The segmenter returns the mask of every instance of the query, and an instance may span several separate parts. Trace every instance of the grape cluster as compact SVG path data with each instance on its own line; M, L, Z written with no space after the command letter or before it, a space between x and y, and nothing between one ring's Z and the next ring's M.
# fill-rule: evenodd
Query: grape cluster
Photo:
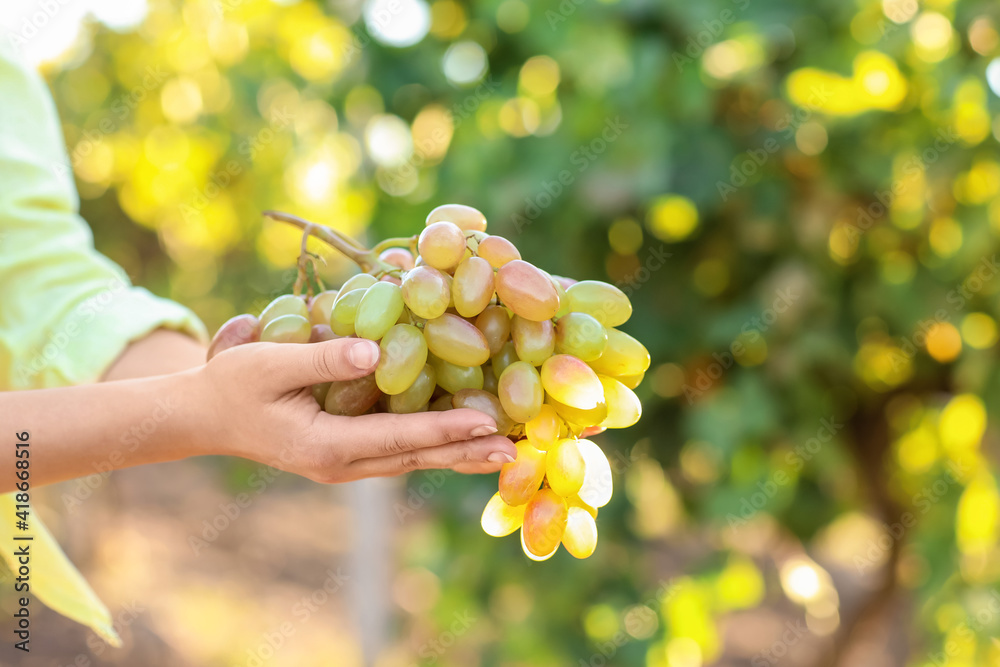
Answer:
M500 538L520 528L523 551L533 561L550 558L561 544L576 558L586 558L596 549L596 510L609 502L612 494L611 468L599 446L584 438L610 428L628 428L640 418L641 404L632 390L640 383L651 359L643 344L616 328L628 321L633 309L624 292L606 282L573 280L551 275L524 260L510 240L487 233L484 214L468 206L449 204L432 210L418 238L392 239L367 252L345 237L327 238L367 270L346 280L339 290L322 291L308 299L286 294L272 301L257 318L246 314L229 321L217 335L211 354L237 343L257 340L284 343L308 343L352 335L380 342L381 356L375 373L360 379L315 386L312 393L328 414L358 415L373 411L400 413L468 408L480 410L495 419L499 433L516 441L517 459L501 467L499 489L483 511L482 526L487 533ZM272 215L287 222L302 222L284 214ZM308 223L303 226L307 234L316 230Z

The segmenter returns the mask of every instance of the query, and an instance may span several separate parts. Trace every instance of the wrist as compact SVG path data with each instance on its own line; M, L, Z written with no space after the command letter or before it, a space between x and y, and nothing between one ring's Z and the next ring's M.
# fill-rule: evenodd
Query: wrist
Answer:
M169 413L170 428L164 429L164 439L159 443L163 460L175 460L195 456L222 454L217 445L221 440L214 431L220 422L215 413L214 404L201 367L163 376L165 383L163 395L159 401L163 410Z

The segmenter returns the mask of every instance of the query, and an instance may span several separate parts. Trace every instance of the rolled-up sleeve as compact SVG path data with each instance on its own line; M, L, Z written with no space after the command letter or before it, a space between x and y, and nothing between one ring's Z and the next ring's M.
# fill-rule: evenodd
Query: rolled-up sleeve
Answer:
M200 320L187 308L132 285L122 269L95 250L90 230L79 214L79 203L55 108L45 84L38 75L0 45L0 389L24 389L96 382L130 343L161 327L183 331L203 341L207 334Z

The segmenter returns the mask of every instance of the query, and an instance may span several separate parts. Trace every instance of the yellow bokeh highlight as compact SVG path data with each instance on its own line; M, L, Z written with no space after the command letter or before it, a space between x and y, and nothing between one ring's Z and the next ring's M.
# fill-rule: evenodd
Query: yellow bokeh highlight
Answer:
M178 124L186 124L194 122L201 113L203 106L202 94L197 82L193 78L181 76L165 83L162 89L160 98L163 114L169 120Z
M649 210L647 221L647 225L654 236L661 240L671 242L683 240L692 234L698 225L699 219L698 212L693 202L687 198L679 195L665 195L654 200Z
M907 381L912 375L912 361L910 356L904 353L900 347L887 338L878 337L864 342L861 346L854 360L854 368L856 373L872 388L878 391L887 391Z
M743 556L733 556L715 582L715 590L717 601L717 606L722 610L748 609L756 607L762 601L765 590L764 581L761 573L752 560Z
M896 443L896 456L900 466L906 472L914 475L926 472L938 461L940 452L936 429L929 418L922 422L918 427L902 435Z
M927 329L925 346L928 354L938 362L945 363L952 361L960 354L962 347L962 341L959 332L955 326L948 322L936 322Z
M744 367L752 367L764 363L768 356L768 349L766 341L763 335L755 329L747 332L739 334L735 339L731 347L734 357L739 364Z
M828 240L829 256L835 261L843 265L854 261L858 248L861 235L861 230L850 222L844 221L839 221L831 229Z
M533 99L524 97L517 97L506 101L500 108L498 114L499 125L507 134L519 138L525 137L535 132L539 127L541 120L541 113L538 105Z
M961 203L968 205L980 205L988 203L1000 193L1000 164L992 160L980 159L973 164L969 171L960 174L955 178L953 190L956 199Z
M454 39L462 34L468 24L468 19L464 7L453 0L439 0L431 5L431 26L430 31L434 36L444 40Z
M986 313L970 313L963 318L961 325L961 333L966 344L975 349L987 349L993 347L998 341L998 329L996 321Z
M609 244L614 252L623 255L633 255L641 249L643 241L643 231L641 225L632 218L621 218L614 221L608 231Z
M664 600L663 611L671 641L682 638L692 640L700 650L701 660L710 664L718 655L722 646L712 611L712 596L710 591L703 585L689 579L678 581L672 596Z
M987 471L981 471L972 479L963 492L958 504L956 515L956 536L959 549L966 554L984 553L996 545L1000 523L1000 496L994 476Z
M928 11L921 14L911 25L910 31L916 53L919 58L930 63L938 62L946 57L950 52L953 42L953 30L950 22L946 16L936 12Z
M928 235L930 245L935 254L944 258L951 257L961 248L963 241L963 232L961 227L953 218L937 218L931 224Z
M766 53L765 46L760 37L755 35L746 35L732 39L726 40L713 44L706 49L702 57L702 67L707 74L716 79L723 80L729 80L743 73L751 71L759 67L765 61Z
M991 118L986 105L986 91L981 82L975 78L967 77L956 89L951 113L953 125L955 132L964 143L970 146L979 144L989 136L991 131Z
M519 91L526 95L538 97L544 97L554 93L560 81L560 69L558 63L548 56L536 56L527 60L521 69L519 77Z
M721 293L729 284L729 268L725 261L715 258L710 258L702 261L695 267L692 277L694 286L698 291L707 296L715 296Z
M853 75L849 78L838 74L815 68L802 68L789 75L786 84L789 97L798 106L818 109L833 115L854 115L871 110L893 110L899 107L905 98L908 88L907 81L900 72L894 60L885 54L877 51L865 51L857 55L853 63Z
M583 627L588 636L598 641L605 641L612 638L620 629L619 615L612 606L605 604L598 604L589 608L583 616Z
M453 136L454 124L451 113L444 107L438 104L429 104L420 111L414 120L411 130L415 152L428 163L433 164L438 162L445 156Z
M939 422L939 436L945 451L951 456L959 456L976 451L982 439L986 427L987 415L984 404L980 398L972 394L963 394L954 397L943 410Z

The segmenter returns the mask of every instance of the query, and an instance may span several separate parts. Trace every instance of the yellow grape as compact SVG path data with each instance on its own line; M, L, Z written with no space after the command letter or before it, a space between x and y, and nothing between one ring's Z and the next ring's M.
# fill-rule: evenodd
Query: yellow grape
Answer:
M494 269L498 269L512 261L521 259L520 253L512 243L503 237L495 236L488 236L478 240L477 249L477 255L487 261Z
M562 284L554 277L550 274L547 274L549 279L555 290L559 299L559 308L555 315L556 319L570 313L569 302L566 296L566 291Z
M553 355L543 363L541 369L541 379L544 390L556 400L573 408L581 410L591 410L604 402L604 390L596 373L584 362L572 355Z
M628 388L634 390L639 386L644 378L645 373L644 372L633 375L619 376L615 378Z
M602 355L597 359L589 362L590 366L598 373L614 377L635 375L646 371L650 364L650 357L648 351L639 341L627 334L618 330L609 328L607 331L608 335L608 343Z
M501 301L517 315L529 320L538 321L547 320L555 316L559 309L559 296L546 274L531 264L522 260L513 260L503 265L496 273L495 286L497 294Z
M522 528L523 543L525 550L537 557L545 557L551 555L558 548L566 528L568 509L565 500L551 489L542 488L532 497L526 506Z
M607 345L608 335L605 327L593 317L585 313L571 312L559 318L556 324L555 345L556 351L563 354L570 354L584 361L591 361L599 358Z
M551 320L534 321L515 315L511 321L511 338L515 347L518 358L536 367L541 366L545 360L552 356L555 348L555 328Z
M608 416L599 426L606 428L626 428L635 424L641 416L642 410L641 403L634 392L616 379L605 376L599 376L605 393L605 399L608 409Z
M437 269L427 266L419 266L405 273L401 286L402 293L405 304L415 316L425 319L432 319L443 315L449 306L451 295L451 288L449 277Z
M567 503L570 508L579 508L584 510L588 513L595 519L598 517L598 510L582 501L578 494L567 498Z
M445 204L432 210L427 217L425 225L429 225L436 222L445 221L451 222L463 230L468 231L485 232L487 225L486 217L478 210L469 206L458 204Z
M497 389L497 396L506 413L517 423L525 423L536 417L540 411L543 404L543 392L539 374L531 364L523 361L517 361L506 367L499 379Z
M430 223L421 233L418 239L418 251L421 257L428 266L444 271L450 270L457 266L462 260L466 250L466 242L464 232L452 222L444 221Z
M528 502L536 492L541 484L545 473L545 453L537 450L526 439L516 442L517 456L515 461L503 464L499 479L499 492L504 501L509 505L516 506L522 505Z
M550 395L546 395L545 399L546 403L552 406L560 417L567 422L575 426L579 429L601 423L607 418L608 413L607 404L602 401L597 407L587 410L583 410L571 407L557 401Z
M572 285L566 290L570 311L586 313L592 316L605 326L612 327L618 326L626 322L632 314L632 306L627 296L618 288L605 282L588 280L579 282Z
M514 506L506 505L498 491L490 500L484 509L481 520L481 525L486 533L494 537L503 537L512 533L522 526L526 505Z
M406 271L414 268L415 262L413 255L409 250L399 247L386 249L380 254L379 259L389 264L400 268Z
M580 559L585 559L592 555L596 548L598 534L595 520L593 516L585 510L578 507L570 507L568 511L565 531L562 537L562 544L573 557Z
M511 327L511 319L509 313L504 307L491 305L485 308L476 319L475 324L485 336L492 356L497 354L510 337Z
M491 365L494 376L498 380L503 371L512 363L519 360L513 342L507 342L498 353L493 355Z
M594 508L604 507L610 500L613 493L613 483L610 463L601 449L594 442L584 439L579 439L576 444L585 464L585 471L583 483L578 494L581 501Z
M329 325L332 309L339 292L338 290L327 290L316 295L311 301L309 305L309 318L312 325Z
M404 303L400 287L390 282L379 282L367 289L357 309L354 326L356 334L360 337L372 340L380 340L391 327L396 324L404 309Z
M492 369L492 364L485 364L482 366L483 372L483 385L482 389L494 395L498 395L498 380Z
M452 289L452 295L456 310L463 317L476 317L488 306L494 294L494 273L492 268L484 259L477 257L470 257L460 263L455 271Z
M562 497L569 497L578 493L583 483L584 477L584 461L577 446L575 439L564 439L558 441L555 446L549 449L546 456L546 478L551 488Z
M456 315L447 313L439 317L427 321L424 327L424 333L429 350L441 359L460 366L480 366L490 359L488 344L483 334L475 325Z
M374 375L379 388L388 395L400 394L410 387L416 380L423 370L427 360L428 350L424 336L416 326L405 324L398 324L391 327L382 339L380 345L380 358Z
M300 297L288 294L278 297L266 306L259 317L260 325L262 331L270 322L278 317L285 315L298 315L308 320L310 316L308 308L304 300Z
M376 383L374 373L363 377L352 380L332 382L325 399L324 410L329 414L341 416L357 416L365 413L374 406L382 395Z
M430 401L436 386L436 374L431 364L425 364L420 373L410 386L401 393L389 396L388 403L388 411L392 413L404 414L417 412Z
M268 322L260 334L260 340L265 342L284 343L308 343L311 335L311 327L307 318L296 314L288 314L276 317Z
M555 408L548 404L543 404L540 409L538 415L525 423L525 434L533 446L542 451L547 451L559 439L561 422Z
M429 356L429 361L435 370L438 385L448 393L453 394L463 389L483 389L484 381L483 370L481 366L468 367L455 365L436 357Z
M492 417L497 425L497 435L507 436L516 424L506 413L497 397L481 389L461 389L452 396L452 407L475 409Z
M241 314L227 320L219 329L213 337L207 353L207 359L211 359L223 351L233 347L247 343L259 341L260 330L258 318L249 314Z

